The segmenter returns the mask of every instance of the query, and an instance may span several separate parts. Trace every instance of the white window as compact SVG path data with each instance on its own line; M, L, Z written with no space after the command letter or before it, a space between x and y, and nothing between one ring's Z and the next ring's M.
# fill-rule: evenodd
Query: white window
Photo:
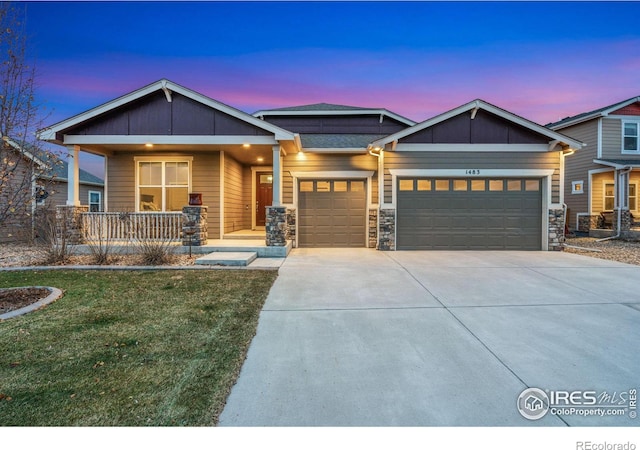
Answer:
M604 210L608 211L612 211L614 209L615 201L615 183L605 183L604 188L603 196L604 202L603 206Z
M99 191L88 191L88 199L89 211L92 212L99 212L101 211L101 207L102 201L101 202L102 193Z
M623 122L622 128L623 130L623 145L622 149L623 153L632 152L640 152L639 137L640 126L640 122Z
M137 207L140 212L169 211L181 211L183 206L188 205L188 195L190 188L190 160L182 159L163 160L157 159L146 159L138 158L137 163Z
M628 200L628 204L629 210L633 211L637 211L637 197L638 187L636 183L630 183L629 185Z
M578 181L573 181L572 184L572 194L583 194L584 192L584 183L583 179Z

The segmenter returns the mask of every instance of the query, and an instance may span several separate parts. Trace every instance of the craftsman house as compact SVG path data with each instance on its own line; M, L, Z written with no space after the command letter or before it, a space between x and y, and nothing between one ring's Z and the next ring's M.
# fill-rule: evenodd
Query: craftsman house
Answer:
M260 233L268 246L333 247L369 247L384 250L407 249L515 249L546 250L559 247L562 235L564 193L561 186L565 155L581 148L582 143L478 99L425 121L418 123L382 108L364 108L324 103L259 111L250 115L169 81L161 80L40 131L40 139L67 147L70 153L68 204L82 209L73 168L80 150L105 156L104 213L82 213L88 217L117 217L122 211L151 227L157 227L147 217L159 217L165 232L180 233L180 225L187 215L200 224L194 242L226 240L253 233Z
M568 117L558 122L546 125L551 129L573 137L587 144L586 148L566 159L565 174L565 202L568 208L567 222L570 229L590 233L595 236L601 237L628 233L640 219L640 213L638 203L638 189L640 182L640 97L635 97L596 110Z

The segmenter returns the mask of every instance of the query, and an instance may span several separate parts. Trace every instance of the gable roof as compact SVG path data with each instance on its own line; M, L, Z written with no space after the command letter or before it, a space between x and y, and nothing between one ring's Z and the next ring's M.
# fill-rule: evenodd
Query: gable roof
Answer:
M550 142L557 141L557 143L566 145L574 149L579 149L587 145L583 143L524 118L507 111L480 99L477 99L427 120L383 138L370 143L369 148L382 148L387 144L395 142L402 138L445 121L466 112L472 112L472 118L477 110L481 109L521 126L541 135L548 137Z
M253 117L276 116L281 115L288 116L293 115L297 116L330 115L377 115L386 116L407 125L411 126L417 123L412 120L390 111L384 108L372 108L344 105L325 103L315 103L317 104L300 105L273 109L261 110L253 113Z
M22 145L18 144L15 140L3 135L2 140L22 156L32 161L40 167L39 177L49 179L56 181L62 181L67 182L68 176L68 163L53 154L49 154L40 149L35 148L26 143ZM80 168L79 171L79 182L82 184L88 184L104 186L104 180Z
M50 171L45 175L43 177L57 181L68 182L68 162L60 159L59 162L51 166ZM80 184L88 184L100 186L104 186L104 180L80 168L79 171L79 180Z
M171 94L175 92L200 103L274 134L276 140L294 141L294 134L288 131L264 121L242 111L217 101L166 79L162 79L89 110L40 130L37 134L39 139L62 144L57 138L57 134L74 126L120 107L157 91L163 91L168 101L171 101Z
M555 130L597 118L606 116L615 111L636 102L640 102L640 95L626 100L610 105L591 111L568 117L556 122L545 125L551 129Z

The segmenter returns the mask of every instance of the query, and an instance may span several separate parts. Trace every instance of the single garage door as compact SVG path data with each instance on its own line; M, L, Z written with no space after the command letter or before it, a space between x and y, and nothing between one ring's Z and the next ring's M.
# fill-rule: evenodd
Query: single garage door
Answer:
M303 247L364 247L366 235L366 192L364 180L305 180L299 182L298 211L298 246Z
M397 201L397 249L470 250L541 250L542 196L540 179L424 179L398 179Z

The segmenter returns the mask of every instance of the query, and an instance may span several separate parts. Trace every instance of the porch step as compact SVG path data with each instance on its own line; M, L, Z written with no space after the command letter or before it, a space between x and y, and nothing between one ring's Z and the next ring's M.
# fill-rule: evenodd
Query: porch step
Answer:
M211 265L234 266L247 266L257 258L257 252L234 252L216 251L196 259L195 264L202 265Z
M254 240L265 241L265 235L264 233L260 234L248 234L233 233L229 234L225 234L224 237L225 240Z

